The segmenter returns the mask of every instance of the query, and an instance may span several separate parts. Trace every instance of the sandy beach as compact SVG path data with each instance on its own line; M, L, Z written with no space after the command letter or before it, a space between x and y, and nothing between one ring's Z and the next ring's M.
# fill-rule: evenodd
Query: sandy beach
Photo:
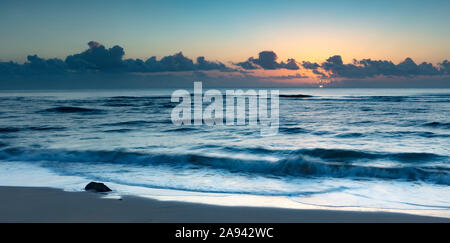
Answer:
M433 217L418 216L406 214L377 212L362 212L319 210L306 210L254 207L234 207L166 201L160 201L151 199L125 196L121 200L101 198L101 194L86 192L66 192L58 189L21 187L0 187L1 202L0 207L0 222L138 222L251 222L361 222L450 222L450 219Z

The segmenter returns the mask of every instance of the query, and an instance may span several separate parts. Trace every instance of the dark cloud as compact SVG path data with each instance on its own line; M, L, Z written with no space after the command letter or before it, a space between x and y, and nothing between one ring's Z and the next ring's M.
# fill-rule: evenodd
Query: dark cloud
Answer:
M306 69L309 69L314 70L320 67L321 66L317 63L313 63L308 61L303 61L302 63L302 67Z
M134 72L166 72L189 71L207 71L211 70L228 71L233 71L233 69L228 67L224 64L219 62L214 62L206 60L203 56L198 57L194 64L194 61L184 56L182 52L180 52L173 55L163 57L160 61L154 56L147 59L145 62L139 59L134 60L132 59L128 59L124 61L124 70Z
M428 63L424 62L419 65L418 65L410 58L406 58L405 60L397 65L397 75L402 76L406 76L427 75L437 75L441 74L437 68L435 67L430 63Z
M254 59L255 64L259 65L260 66L264 69L270 69L268 70L274 69L278 69L280 66L280 64L276 62L277 58L277 55L272 51L264 51L259 53L259 57L258 59Z
M333 81L325 85L328 87L349 88L450 88L450 81L448 77L442 76L417 76L415 77L399 77L386 79L386 78L355 79L347 79L339 81Z
M117 45L111 48L107 49L99 43L91 40L88 44L89 45L89 49L81 53L73 55L67 56L65 61L69 68L69 69L76 70L90 69L97 70L108 70L120 68L123 64L122 59L125 54L123 48Z
M253 57L250 57L247 61L236 63L236 65L241 67L247 70L251 70L258 69L261 68L255 64L254 59Z
M25 68L28 68L33 70L36 72L56 72L60 73L65 71L66 67L66 63L60 59L55 58L49 59L43 59L37 56L38 55L32 55L34 56L28 55L30 56L27 56L28 63L24 64Z
M442 72L443 73L449 75L450 75L450 62L447 60L445 60L441 63L439 63L440 69Z
M184 56L182 52L177 53L173 55L166 56L158 60L154 57L149 58L145 62L139 59L132 59L122 60L125 53L123 49L119 46L115 46L109 49L107 49L102 45L97 42L92 41L88 43L89 49L79 54L66 57L66 62L69 68L75 70L91 69L98 70L115 70L137 72L163 72L184 71L207 70L225 70L228 68L224 65L225 64L207 61L204 57L197 58L197 63L195 63L190 59Z
M29 55L26 62L22 65L17 63L11 62L0 62L0 77L2 76L11 77L23 75L31 75L52 74L56 74L65 73L67 68L65 62L60 59L53 58L51 59L45 59L41 58L36 55Z
M285 69L293 70L297 70L300 68L299 67L294 59L288 59L286 63L284 62L278 63L277 60L278 58L275 52L271 51L262 51L261 53L260 51L258 58L254 59L256 58L251 57L246 61L238 63L235 64L247 70L257 69L261 68L266 70Z
M321 79L328 79L330 78L329 75L316 69L314 69L313 72L314 74L319 75Z
M222 63L218 62L214 62L208 61L202 56L201 56L197 58L197 66L198 70L220 70L225 71L230 69Z
M384 60L378 60L365 59L358 61L355 62L362 65L366 72L366 76L374 76L380 74L388 76L395 75L399 74L398 70L396 66L393 62Z
M322 68L330 73L330 77L355 78L364 78L373 77L381 75L386 76L404 76L408 77L415 76L428 76L441 75L445 74L443 68L439 69L430 63L424 62L418 65L410 58L406 58L403 62L396 64L390 61L382 60L372 60L370 59L354 60L354 64L344 64L340 55L329 57L321 66Z
M302 75L298 73L294 75L275 76L269 76L266 78L271 79L282 79L286 80L295 79L305 79L310 77L303 75Z
M191 71L196 69L194 64L192 60L188 58L185 57L182 53L183 52L179 52L174 55L170 56L163 57L159 62L165 70L166 71Z
M25 88L70 88L113 87L145 87L156 86L166 87L172 85L191 84L193 79L202 79L218 86L225 86L219 82L230 82L225 85L280 85L275 80L307 78L299 74L284 76L263 77L250 74L255 70L270 70L281 69L298 70L300 65L293 59L279 62L276 54L272 51L266 51L260 52L257 58L251 57L246 61L235 64L243 68L234 69L218 61L210 61L201 56L193 60L185 56L181 52L158 59L154 56L147 59L124 59L125 52L123 48L116 45L111 48L107 48L98 42L92 41L88 43L89 48L83 52L67 56L64 60L56 58L48 59L42 58L36 55L29 55L26 62L22 64L11 62L0 62L0 89L11 88L18 89ZM344 80L345 82L333 84L348 87L361 85L367 87L389 87L389 81L401 87L407 86L409 81L411 87L431 86L436 87L448 87L450 84L446 75L450 75L450 62L445 60L436 66L430 63L424 62L417 65L410 57L397 64L387 60L375 60L369 59L355 60L349 64L344 64L341 56L337 55L329 58L321 64L305 61L301 63L302 68L310 70L321 79L335 80ZM205 72L213 70L224 72L218 75L212 72ZM172 79L178 81L168 84ZM110 79L112 83L108 83Z
M362 68L357 66L353 64L343 64L343 62L341 56L337 55L327 58L326 62L322 63L321 67L325 70L329 72L330 72L333 77L340 77L355 78L359 78L364 77L364 73L362 72Z
M299 69L299 65L298 67L296 60L295 62L295 59L289 59L288 58L287 63L283 63L283 61L280 65L286 69L291 70L297 70Z
M206 71L210 70L229 71L233 71L234 69L227 67L224 63L208 61L202 56L197 58L196 62L184 56L182 52L163 57L159 60L155 57L151 57L144 61L140 59L123 59L125 53L123 48L117 45L107 49L101 44L91 40L88 44L89 48L81 53L67 56L65 60L57 59L45 59L41 58L36 55L31 55L27 57L27 62L20 64L12 62L0 62L0 76L8 76L8 77L20 75L47 74L74 72L111 72L115 73L120 72L166 72L189 71Z
M16 74L18 74L22 72L23 66L13 62L0 62L0 76L12 76Z

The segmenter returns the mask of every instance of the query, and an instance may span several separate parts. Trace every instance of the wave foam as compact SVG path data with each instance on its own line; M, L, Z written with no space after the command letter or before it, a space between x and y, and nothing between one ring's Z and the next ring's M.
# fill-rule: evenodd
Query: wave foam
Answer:
M284 158L274 162L255 160L235 159L202 155L190 154L171 155L167 154L150 154L121 151L77 151L50 149L33 150L18 148L6 148L0 152L0 159L8 161L37 161L62 163L67 162L90 163L135 164L146 166L162 165L181 169L204 168L225 170L231 173L241 173L277 176L308 177L363 178L394 179L416 181L425 181L439 184L450 185L450 169L445 167L431 166L422 165L416 162L424 162L446 158L435 154L423 153L370 153L359 151L332 149L320 149L298 150L287 154ZM352 164L351 161L355 160L368 159L372 160L382 158L387 158L398 161L415 163L407 163L402 166L394 167L381 167Z

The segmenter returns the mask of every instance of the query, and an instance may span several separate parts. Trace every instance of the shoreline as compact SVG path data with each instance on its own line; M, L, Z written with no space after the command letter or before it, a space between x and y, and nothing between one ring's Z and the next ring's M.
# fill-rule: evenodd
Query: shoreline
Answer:
M389 212L369 212L334 210L310 209L295 209L264 207L238 206L220 206L207 204L172 201L163 201L133 196L124 196L120 199L102 198L103 194L88 192L67 192L60 189L37 187L22 187L0 186L0 194L2 199L0 205L0 222L25 222L44 223L63 222L67 223L74 222L140 222L183 223L285 223L293 222L306 223L334 222L338 223L381 222L403 222L407 223L422 222L434 223L443 222L450 223L450 218L444 218Z

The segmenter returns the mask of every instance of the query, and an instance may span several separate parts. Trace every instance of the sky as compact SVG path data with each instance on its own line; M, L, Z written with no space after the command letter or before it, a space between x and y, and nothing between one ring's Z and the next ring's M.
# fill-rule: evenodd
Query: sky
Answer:
M29 61L26 56L35 54L44 59L57 58L64 60L68 56L83 52L88 48L87 43L95 40L107 49L117 45L124 49L123 59L147 59L153 56L159 59L179 52L195 61L198 56L204 56L206 60L219 62L229 66L244 62L250 57L257 58L260 52L269 51L276 53L278 63L293 58L300 67L303 61L320 64L338 54L346 65L356 59L386 60L399 64L409 57L417 64L427 62L439 68L440 63L450 58L450 1L445 0L417 1L413 0L347 1L280 1L250 0L206 1L200 0L132 1L100 0L94 1L12 0L1 0L0 5L0 62L14 61L20 64ZM312 69L285 70L281 68L275 68L270 76L290 75L311 76ZM327 72L328 77L339 78L338 75L331 75L335 70L321 69L321 73ZM268 76L262 71L253 71L257 75ZM308 81L318 80L316 76Z

